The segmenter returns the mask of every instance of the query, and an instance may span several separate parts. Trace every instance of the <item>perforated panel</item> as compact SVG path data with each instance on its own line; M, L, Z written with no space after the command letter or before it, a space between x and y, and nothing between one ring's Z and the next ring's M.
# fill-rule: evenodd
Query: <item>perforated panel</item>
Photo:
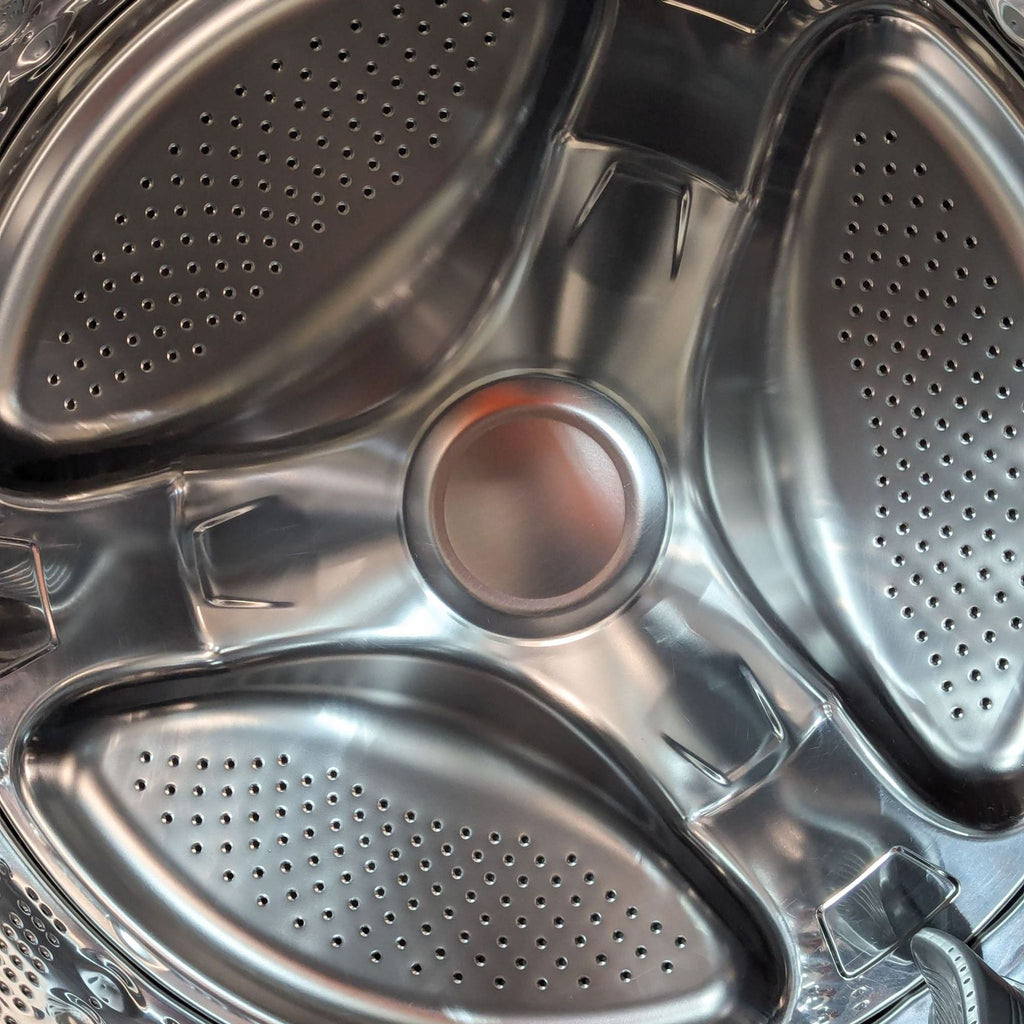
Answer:
M1020 528L1024 458L1018 434L1024 422L1021 258L1009 239L1020 213L937 110L921 110L883 79L835 106L809 160L799 270L801 341L787 370L801 413L811 413L791 435L805 437L820 474L802 486L821 489L797 496L800 520L805 556L860 650L875 666L911 727L962 767L1009 762L1017 748L1009 734L1020 715L1020 681L1024 665L1024 582Z
M243 934L278 986L302 985L298 972L347 986L429 1009L454 1006L465 1012L496 1014L630 1011L699 992L731 968L720 926L690 886L629 827L597 810L584 796L466 730L444 726L435 717L319 699L314 702L282 696L203 700L134 716L105 716L76 731L71 748L55 752L54 790L41 798L65 816L62 827L84 868L106 873L114 899L136 904L140 886L147 904L135 908L139 926L186 952L201 969L204 956L221 958Z
M529 68L555 12L483 0L391 4L354 0L346 5L298 3L282 7L262 31L246 36L239 17L237 49L228 58L186 41L180 60L195 67L137 126L100 125L103 169L85 194L69 200L43 238L18 250L32 280L7 302L32 302L16 362L17 409L46 437L132 429L143 423L189 414L235 390L241 400L254 373L263 372L265 386L320 360L343 340L359 301L346 298L346 289L391 246L390 285L396 285L466 212L464 196L485 182L507 133L501 117L528 102ZM112 103L150 57L130 52L118 58L102 81ZM301 353L290 347L311 330L319 348ZM82 132L72 113L60 131ZM427 233L401 240L405 229ZM380 280L375 302L390 284ZM39 184L22 194L32 202ZM54 172L43 164L37 179Z

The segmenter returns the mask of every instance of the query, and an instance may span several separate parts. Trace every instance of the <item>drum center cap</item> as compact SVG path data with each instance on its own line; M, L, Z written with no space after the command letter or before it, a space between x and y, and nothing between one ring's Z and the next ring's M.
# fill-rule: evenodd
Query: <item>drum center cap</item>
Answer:
M443 461L437 485L433 524L457 575L472 577L471 588L499 594L511 601L549 601L561 599L593 583L613 561L627 528L627 484L605 438L559 415L560 410L527 405L496 410L455 442Z
M665 513L665 481L651 443L634 419L612 398L586 385L554 376L530 375L500 380L483 386L454 402L428 431L413 460L406 500L407 531L413 555L428 581L459 610L476 620L483 611L487 626L510 632L543 633L551 616L586 608L625 577L633 590L640 549L645 576L660 545ZM604 600L585 614L586 619L610 610ZM492 612L517 620L519 629L497 621Z

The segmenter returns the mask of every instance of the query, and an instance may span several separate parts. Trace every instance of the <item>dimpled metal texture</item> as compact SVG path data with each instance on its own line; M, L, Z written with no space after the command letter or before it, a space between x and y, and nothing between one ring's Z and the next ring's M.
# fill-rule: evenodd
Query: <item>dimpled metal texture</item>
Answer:
M961 139L944 138L940 119L921 120L882 80L842 103L819 144L805 221L809 226L801 273L805 299L805 341L788 372L816 395L815 428L806 421L801 430L824 441L819 453L835 516L825 529L836 544L806 549L816 574L846 611L848 627L876 664L907 723L964 768L992 763L1001 742L1009 764L1020 745L1008 735L1021 715L1021 677L1024 670L1024 581L1019 519L1024 503L1020 438L1024 408L1020 249L1009 238L1018 209L1004 213L988 199L977 155L968 153ZM802 496L802 515L816 508L821 495Z
M0 941L0 972L3 976L0 986L0 1006L17 1020L33 1020L44 1009L48 1009L46 977L51 972L54 961L60 957L65 944L66 926L32 888L23 889L14 882L9 867L0 861L0 930L4 934ZM96 1000L95 1007L102 1005Z
M12 433L0 508L10 579L0 571L0 635L9 634L0 701L0 859L62 919L61 962L33 998L25 951L44 933L0 893L0 993L14 1022L269 1024L926 1024L930 1004L907 942L927 927L973 945L1002 976L1022 977L1024 762L1018 490L1024 213L1024 83L977 27L938 4L788 2L751 18L736 0L678 4L532 0L141 0L92 39L21 123L47 132L18 162L0 199L0 378L0 419ZM406 381L355 422L332 407L345 386L362 399L361 365ZM32 417L9 397L30 378L52 414L36 453L18 450ZM102 976L80 961L90 950L127 966ZM10 360L29 315L51 324ZM96 363L134 373L121 383L91 377ZM117 354L98 351L112 320Z
M898 621L916 673L934 684L932 700L943 703L954 721L994 707L1021 670L1022 570L1015 535L1021 502L1019 432L1022 416L1020 372L1024 367L1015 320L1021 285L972 194L942 174L943 158L913 137L912 126L875 130L873 147L863 132L850 138L850 222L841 229L840 269L827 286L849 300L835 348L848 358L848 379L870 413L863 442L877 461L871 544L888 577L880 592ZM927 156L938 166L930 180ZM999 279L1009 269L1009 284Z
M158 419L229 391L240 368L263 356L273 362L290 332L386 242L413 220L463 165L474 166L474 148L501 141L491 122L509 80L538 30L530 10L488 2L392 4L355 0L341 10L332 4L297 4L225 61L199 56L196 75L122 141L79 211L63 226L64 243L35 254L39 271L50 270L26 325L16 400L44 436L67 435L69 428Z
M95 950L81 946L79 937L72 934L51 903L30 884L16 879L11 865L0 859L0 1019L5 1024L23 1024L43 1020L72 1024L107 1024L140 1018L145 1001L135 981L117 964ZM164 1017L163 1024L177 1024L171 1017Z
M243 706L212 699L196 707L170 707L136 720L103 718L80 732L65 755L79 783L61 797L71 818L87 817L82 836L104 858L125 856L93 827L117 816L139 857L137 870L153 871L145 886L152 897L182 916L181 928L223 932L225 942L239 928L286 969L289 964L418 1006L454 1005L478 1012L561 1012L568 1006L605 1011L671 999L720 968L700 899L656 853L643 851L621 825L499 748L486 751L472 735L418 716L342 703L326 703L315 717L296 701L247 698ZM90 751L110 745L102 763L90 762ZM150 910L151 928L167 913Z

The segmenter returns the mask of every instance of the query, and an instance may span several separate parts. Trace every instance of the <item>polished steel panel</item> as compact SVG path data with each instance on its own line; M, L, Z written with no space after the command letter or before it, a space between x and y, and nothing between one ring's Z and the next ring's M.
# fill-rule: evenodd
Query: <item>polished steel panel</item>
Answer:
M1024 143L1013 111L1001 103L982 74L921 27L885 18L842 31L807 74L815 119L810 125L794 112L782 137L807 140L807 157L795 174L766 316L763 399L765 457L777 522L807 587L806 595L841 653L822 656L856 711L882 733L916 783L932 789L946 811L975 825L992 826L1014 819L1024 810L1020 593L1016 488L1020 473L1017 333L1024 273L1024 205ZM780 187L788 169L776 170Z
M539 0L234 0L222 7L188 0L68 4L0 5L0 674L0 1015L5 1023L298 1024L315 1021L918 1024L969 1009L951 969L1006 1008L1024 972L1019 903L1024 887L1019 482L1024 180L1024 63L986 3L838 0L546 2ZM241 292L243 247L265 249Z
M125 919L140 900L152 904L153 937L170 952L184 949L199 983L243 991L253 1002L288 1020L317 1020L347 1012L400 1021L453 1004L489 1019L544 1019L566 1010L622 1021L738 1020L750 1010L742 991L760 986L743 945L726 930L700 892L638 830L601 809L610 793L586 794L592 753L518 694L503 694L504 684L450 665L373 657L278 665L245 673L218 697L218 676L167 680L168 703L148 687L144 710L110 716L108 697L95 712L80 707L33 741L25 781L41 816L68 838L68 854L90 872Z
M444 4L415 16L400 5L349 4L343 21L328 3L242 4L215 12L203 3L175 5L71 88L63 115L47 130L45 142L8 185L1 230L9 265L0 299L5 324L4 373L14 378L2 397L6 426L33 439L83 446L212 415L207 409L262 383L264 392L320 368L329 356L349 367L353 417L373 407L443 355L443 351L396 354L391 374L351 349L360 327L409 289L481 196L533 98L561 8L528 1L516 8L488 5L472 13Z

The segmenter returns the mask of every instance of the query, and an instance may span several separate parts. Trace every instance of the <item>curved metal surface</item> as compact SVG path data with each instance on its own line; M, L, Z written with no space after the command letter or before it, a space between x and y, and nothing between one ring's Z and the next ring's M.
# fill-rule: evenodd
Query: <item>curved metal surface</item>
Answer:
M663 544L667 511L663 463L642 426L613 397L572 379L545 374L517 374L499 378L461 396L430 426L416 448L405 486L403 527L409 551L428 585L456 609L486 628L515 635L543 637L578 629L598 621L630 599L658 559Z
M790 210L766 210L764 217L782 216L780 252L766 322L768 344L763 364L764 464L774 515L805 581L807 600L840 650L824 662L855 709L945 812L981 828L1003 825L1021 814L1020 668L1016 528L1019 467L1016 335L1022 275L1019 246L1024 148L1016 119L985 80L925 27L893 18L849 27L831 42L805 79L814 120L793 114L785 135L812 140L803 167L778 167L775 185L797 198Z
M602 807L621 786L584 743L500 680L439 662L374 656L282 664L143 687L143 703L111 717L109 693L94 710L76 706L33 738L22 782L42 821L67 838L66 855L90 874L125 921L138 901L155 901L150 936L202 985L237 992L280 1019L300 1021L357 1013L366 1019L401 1020L440 1016L454 1003L463 1019L543 1020L571 1006L580 1019L682 1021L741 1020L751 1012L762 981L743 946L714 913L715 887L691 882L634 826ZM609 789L590 793L602 779Z
M0 502L0 788L5 977L0 995L10 1020L216 1022L547 1020L924 1024L929 1007L910 943L926 926L973 945L1007 977L1024 969L1017 900L1023 890L1014 476L1019 441L1013 416L1019 343L1022 72L974 20L941 5L793 0L783 5L643 2L594 10L538 4L511 77L497 65L468 146L488 167L460 158L421 183L424 220L407 235L384 227L416 216L395 202L359 238L387 255L365 279L332 250L255 324L280 351L228 356L214 390L139 401L138 446L97 414L81 457L66 459L79 430L31 438L31 468L10 448ZM174 111L195 103L191 69L246 85L215 49L253 36L246 60L267 61L289 38L238 22L208 51L194 31L220 18L188 0L160 12L139 2L98 37L61 88L40 92L25 122L50 129L0 157L17 183L62 168L55 144L82 127L73 105L102 101L123 69L126 100L146 77L131 55L187 53L149 99ZM407 1L372 10L433 43L436 18L455 20L450 35L524 23L522 5ZM33 286L46 300L55 260L84 273L76 225L98 208L54 210L70 234L4 234L11 269L46 251ZM298 366L293 315L325 276L339 301L321 322L337 346ZM142 131L166 145L172 119L82 134L119 160L118 140ZM259 9L271 20L324 15L312 0ZM365 322L338 313L365 288L379 302ZM210 146L232 146L228 108L211 115ZM44 204L108 180L101 162ZM453 222L443 238L418 229L445 210ZM332 153L351 130L334 119L323 129ZM32 957L54 935L67 960ZM34 305L40 317L61 314L61 295ZM10 186L5 210L36 209ZM350 10L330 30L353 34Z
M209 423L217 409L259 384L265 396L332 360L332 373L350 376L344 420L366 412L437 363L445 348L395 351L389 373L359 352L359 331L411 291L487 190L492 174L529 110L563 9L552 3L461 12L446 4L415 18L401 6L349 4L344 23L328 4L244 4L212 13L206 4L175 4L125 41L94 43L60 84L62 112L37 111L20 130L29 140L45 125L45 139L10 179L0 218L7 268L0 304L7 331L0 358L12 383L3 393L3 421L11 431L36 443L94 448L146 430Z

